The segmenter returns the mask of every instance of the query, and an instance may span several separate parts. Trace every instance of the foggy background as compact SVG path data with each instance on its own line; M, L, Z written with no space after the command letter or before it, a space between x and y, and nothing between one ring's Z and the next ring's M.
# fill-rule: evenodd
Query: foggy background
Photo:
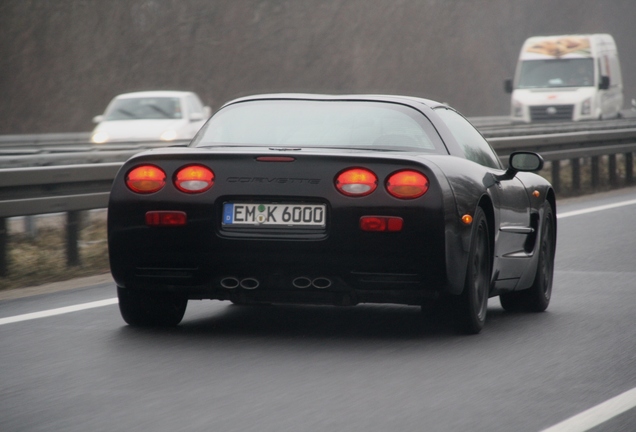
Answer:
M110 99L121 93L143 90L167 89L195 91L213 110L229 99L254 93L275 92L372 93L407 94L447 102L468 116L508 115L510 101L503 89L503 79L512 77L521 45L528 36L575 33L611 33L616 40L622 65L626 105L636 94L636 80L632 71L636 69L636 0L125 0L0 0L0 134L90 131L93 127L91 117L102 113Z

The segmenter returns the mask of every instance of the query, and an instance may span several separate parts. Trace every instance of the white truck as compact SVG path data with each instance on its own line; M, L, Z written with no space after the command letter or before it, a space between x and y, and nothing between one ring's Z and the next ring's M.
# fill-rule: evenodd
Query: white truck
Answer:
M623 104L623 85L618 54L615 42L610 34L580 34L578 35L538 36L527 39L521 49L514 79L505 79L505 91L511 94L511 118L513 122L520 123L555 121L573 121L614 118L619 117Z

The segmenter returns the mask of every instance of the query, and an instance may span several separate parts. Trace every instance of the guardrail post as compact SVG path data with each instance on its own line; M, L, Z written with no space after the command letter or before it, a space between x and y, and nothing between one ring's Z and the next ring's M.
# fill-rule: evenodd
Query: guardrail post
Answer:
M608 156L609 166L609 177L610 185L614 187L618 185L617 164L617 162L616 155L614 154Z
M30 239L35 239L37 236L37 227L36 223L35 218L33 215L29 215L24 217L24 229Z
M7 223L6 218L0 218L0 276L4 277L8 276L8 258L7 254L8 250L8 240Z
M80 226L80 211L71 211L67 213L67 224L66 228L67 234L66 250L67 260L67 267L79 266L80 264L78 245Z
M560 161L558 160L554 160L552 161L551 162L551 173L552 175L551 182L556 192L560 192Z
M625 159L625 171L626 183L628 184L632 184L633 182L633 153L627 153L624 155Z
M595 188L599 185L599 171L600 173L599 164L599 158L598 156L594 156L592 157L591 158L591 185L594 189Z
M572 189L576 191L580 190L581 186L580 160L581 159L575 158L570 160L572 171Z

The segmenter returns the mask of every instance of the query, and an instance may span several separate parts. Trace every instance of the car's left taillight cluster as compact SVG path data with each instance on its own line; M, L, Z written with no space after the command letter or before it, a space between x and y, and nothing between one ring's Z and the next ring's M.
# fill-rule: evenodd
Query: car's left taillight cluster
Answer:
M192 164L180 168L174 175L173 180L175 187L179 190L185 193L194 194L204 192L213 186L215 177L213 171L202 165ZM128 188L134 192L142 194L148 194L157 192L163 188L166 184L167 175L164 170L154 165L140 165L129 171L126 177L126 184Z
M389 175L385 181L385 187L387 192L394 197L401 199L412 199L417 198L425 194L429 187L429 180L425 175L417 171L411 170L400 170ZM361 197L369 195L377 189L378 183L378 179L375 173L365 168L360 168L356 167L347 169L343 171L336 176L335 183L336 189L344 195L352 197Z

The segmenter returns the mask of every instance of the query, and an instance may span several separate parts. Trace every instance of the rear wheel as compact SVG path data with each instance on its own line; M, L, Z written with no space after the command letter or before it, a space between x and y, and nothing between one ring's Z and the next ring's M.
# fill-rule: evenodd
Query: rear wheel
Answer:
M546 310L550 302L552 289L554 267L556 231L554 213L551 205L547 201L544 205L544 207L539 248L539 255L537 268L533 285L528 289L504 294L500 295L500 301L503 308L507 311L513 311L542 312Z
M464 289L461 295L455 299L455 319L460 331L470 334L476 334L480 332L485 324L491 277L491 262L488 225L486 217L482 209L478 207L473 217L473 226L469 256Z
M130 289L117 288L120 312L125 322L133 326L175 326L180 323L184 315L186 308L188 299L186 297L171 293L153 292Z

